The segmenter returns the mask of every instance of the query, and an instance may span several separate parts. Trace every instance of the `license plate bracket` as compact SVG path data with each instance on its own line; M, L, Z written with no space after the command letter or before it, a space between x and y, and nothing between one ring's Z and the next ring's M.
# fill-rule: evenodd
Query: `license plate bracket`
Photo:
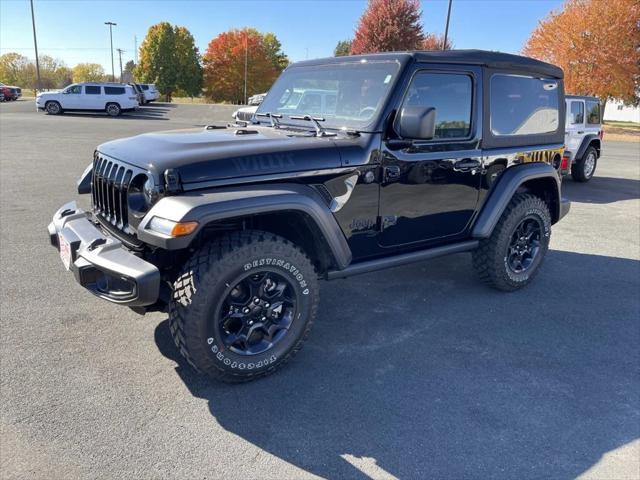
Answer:
M72 258L72 251L71 244L60 234L58 234L59 254L62 262L67 271L70 269Z

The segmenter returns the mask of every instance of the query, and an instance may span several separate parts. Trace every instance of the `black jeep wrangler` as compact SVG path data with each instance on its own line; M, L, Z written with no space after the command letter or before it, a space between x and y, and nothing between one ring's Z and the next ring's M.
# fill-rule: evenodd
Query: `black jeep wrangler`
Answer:
M230 381L249 380L275 371L300 349L317 313L320 279L337 279L457 252L472 252L473 264L481 280L498 289L511 292L528 284L539 269L549 245L551 226L566 214L570 204L561 198L558 170L563 152L565 108L562 71L554 66L521 56L477 51L390 53L307 61L291 65L277 80L251 122L135 136L102 144L78 184L79 193L91 194L92 212L84 212L72 202L57 210L49 227L50 240L79 284L101 298L144 312L167 310L175 343L191 365L214 378Z

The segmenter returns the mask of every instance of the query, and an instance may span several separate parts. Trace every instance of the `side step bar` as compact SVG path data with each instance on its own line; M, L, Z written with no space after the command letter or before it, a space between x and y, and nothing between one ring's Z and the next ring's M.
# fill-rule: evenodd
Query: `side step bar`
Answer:
M343 278L407 264L451 254L463 252L471 251L477 248L479 244L479 240L470 240L449 245L442 246L388 257L351 264L342 270L334 270L327 272L326 279L331 280Z

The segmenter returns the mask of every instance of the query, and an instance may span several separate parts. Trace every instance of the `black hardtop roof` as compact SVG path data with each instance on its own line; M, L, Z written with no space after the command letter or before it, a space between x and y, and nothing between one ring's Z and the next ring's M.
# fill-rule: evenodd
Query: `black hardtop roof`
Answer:
M557 66L528 57L500 52L477 50L446 50L444 51L423 51L389 52L349 56L331 57L313 60L308 60L295 63L293 66L318 65L337 63L342 63L350 61L375 60L395 60L404 63L412 60L416 62L427 63L458 64L467 64L478 65L492 68L539 74L555 78L563 78L563 71Z

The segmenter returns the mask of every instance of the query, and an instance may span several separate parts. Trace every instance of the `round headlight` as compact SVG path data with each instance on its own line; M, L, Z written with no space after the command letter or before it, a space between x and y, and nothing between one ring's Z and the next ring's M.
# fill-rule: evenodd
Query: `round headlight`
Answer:
M133 178L129 186L128 193L128 204L129 212L135 217L139 219L143 217L148 211L155 201L157 197L157 193L153 179L145 174L139 174Z

